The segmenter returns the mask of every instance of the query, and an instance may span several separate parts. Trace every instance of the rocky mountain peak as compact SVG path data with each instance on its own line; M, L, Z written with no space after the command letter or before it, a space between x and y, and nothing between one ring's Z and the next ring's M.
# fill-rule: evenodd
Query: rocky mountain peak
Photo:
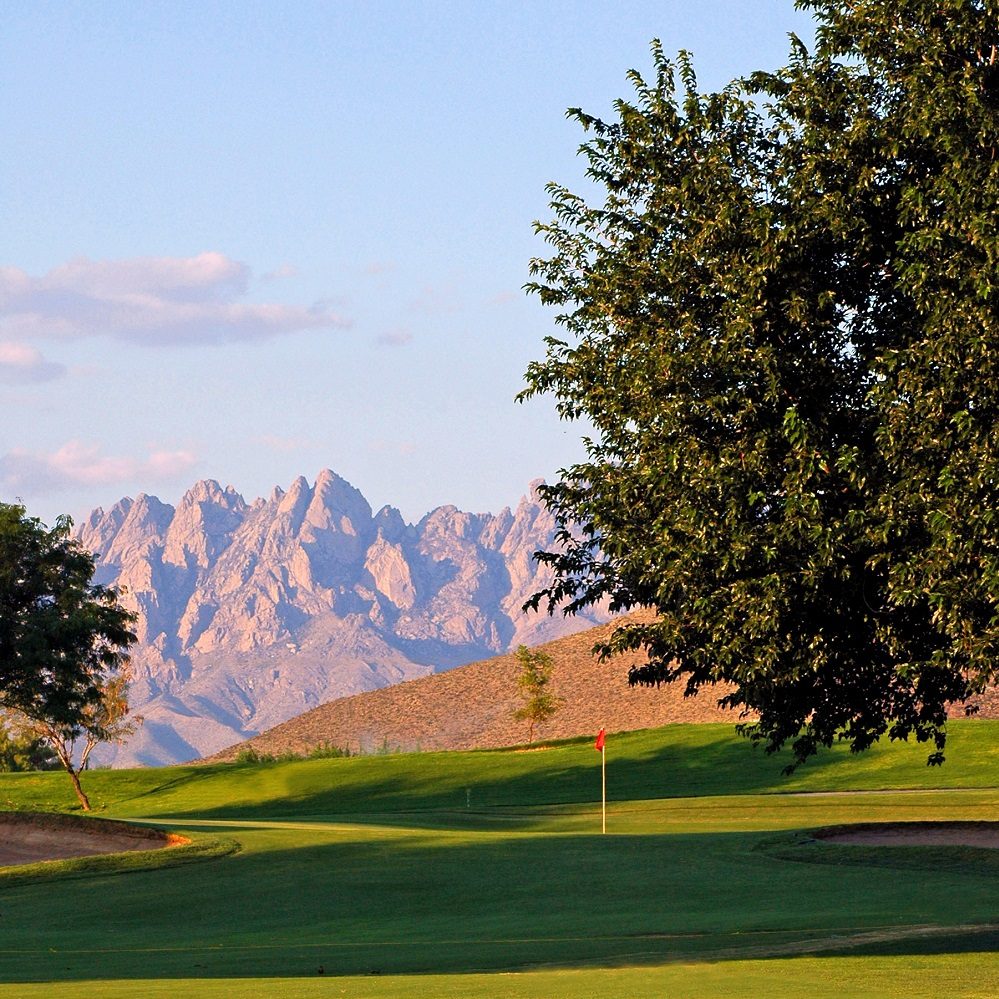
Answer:
M489 517L461 511L452 505L445 505L437 508L429 513L420 523L419 528L424 535L428 537L459 539L474 541L478 536L483 526L484 521L488 521Z
M216 480L209 479L196 483L184 496L175 511L164 541L163 561L177 566L207 568L227 548L233 533L240 526L247 508L245 501L231 486L224 491Z
M100 562L106 565L124 565L136 558L150 545L155 545L163 536L173 517L174 508L156 498L140 492L134 501L123 500L114 508L127 510L117 531L108 534L101 555Z
M438 508L412 526L390 505L375 513L359 490L331 470L323 469L311 487L305 476L248 505L235 489L208 478L192 486L175 508L145 494L93 513L78 530L79 539L98 554L99 581L126 585L129 604L138 614L133 705L148 721L119 757L120 764L177 762L219 749L326 700L458 665L591 625L600 615L566 620L524 616L521 605L543 582L532 553L551 543L551 518L531 497L497 515L465 513L451 504Z
M305 476L298 476L292 483L287 492L280 497L277 509L278 517L294 525L296 530L301 523L312 498L312 490Z
M328 530L356 536L361 533L369 533L372 516L371 507L361 493L348 482L327 469L320 472L317 477L311 502L306 512L305 520L313 529Z
M103 553L121 528L133 504L131 497L124 497L107 512L100 507L91 512L89 516L78 528L78 536L85 547L96 553Z
M406 536L408 532L412 533L412 529L408 528L401 514L396 508L386 505L381 508L373 518L373 525L377 534L391 542L399 542Z
M177 507L177 512L196 507L204 511L208 509L221 509L241 515L249 508L242 495L231 485L227 485L224 489L215 479L207 479L198 482L185 493Z

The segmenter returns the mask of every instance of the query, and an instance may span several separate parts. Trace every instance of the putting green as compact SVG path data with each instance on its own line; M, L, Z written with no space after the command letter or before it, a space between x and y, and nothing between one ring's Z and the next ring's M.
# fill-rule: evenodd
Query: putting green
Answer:
M996 995L999 987L999 852L968 848L846 847L813 842L806 830L833 824L911 820L989 820L999 818L999 790L987 782L999 752L999 726L978 722L953 727L951 763L929 772L920 751L894 746L855 760L836 755L786 781L779 765L717 726L677 727L610 740L608 836L600 836L599 806L590 799L598 760L589 743L564 744L546 752L439 754L230 767L94 773L89 782L109 815L146 819L193 838L203 857L176 864L138 854L102 866L74 860L0 878L0 995L130 995L423 996L746 995L752 987L772 996ZM0 775L0 800L25 807L66 803L59 775Z

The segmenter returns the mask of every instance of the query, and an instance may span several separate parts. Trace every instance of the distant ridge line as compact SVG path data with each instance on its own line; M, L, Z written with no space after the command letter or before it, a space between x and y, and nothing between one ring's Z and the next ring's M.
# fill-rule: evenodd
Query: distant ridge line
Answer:
M307 753L325 743L358 752L496 748L527 743L528 723L514 720L513 713L520 705L516 682L518 668L514 653L509 653L377 690L332 700L249 739L198 761L208 763L232 761L247 748L262 754ZM554 658L553 689L564 701L556 716L536 729L536 742L593 734L605 726L609 739L616 732L655 727L677 722L738 722L739 714L716 704L727 689L705 690L695 698L685 698L683 682L653 690L629 687L627 680L629 666L646 661L639 653L624 654L601 664L591 650L597 642L608 638L620 619L537 646Z

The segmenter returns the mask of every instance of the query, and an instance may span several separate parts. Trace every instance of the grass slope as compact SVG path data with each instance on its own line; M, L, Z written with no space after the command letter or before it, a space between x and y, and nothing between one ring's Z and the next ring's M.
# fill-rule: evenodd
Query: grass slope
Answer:
M26 881L0 872L0 982L0 995L277 995L428 996L747 995L755 988L770 996L996 995L999 987L999 865L993 852L957 850L942 864L938 850L844 848L810 842L806 830L827 824L914 819L994 819L999 817L999 724L974 722L952 726L949 760L943 769L927 769L919 747L883 747L853 760L838 752L784 779L780 761L764 756L720 726L677 726L608 740L609 836L599 836L599 758L588 740L530 752L436 753L264 765L97 772L87 775L92 796L111 816L156 819L204 844L235 840L239 851L177 866L143 866L140 860L84 873L60 863ZM11 807L70 807L63 774L0 776L0 802Z

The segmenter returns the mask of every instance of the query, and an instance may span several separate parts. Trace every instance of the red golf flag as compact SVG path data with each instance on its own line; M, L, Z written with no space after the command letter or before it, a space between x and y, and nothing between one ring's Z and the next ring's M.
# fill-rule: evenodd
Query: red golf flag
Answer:
M601 728L596 738L595 747L597 751L603 752L605 744L605 729Z

